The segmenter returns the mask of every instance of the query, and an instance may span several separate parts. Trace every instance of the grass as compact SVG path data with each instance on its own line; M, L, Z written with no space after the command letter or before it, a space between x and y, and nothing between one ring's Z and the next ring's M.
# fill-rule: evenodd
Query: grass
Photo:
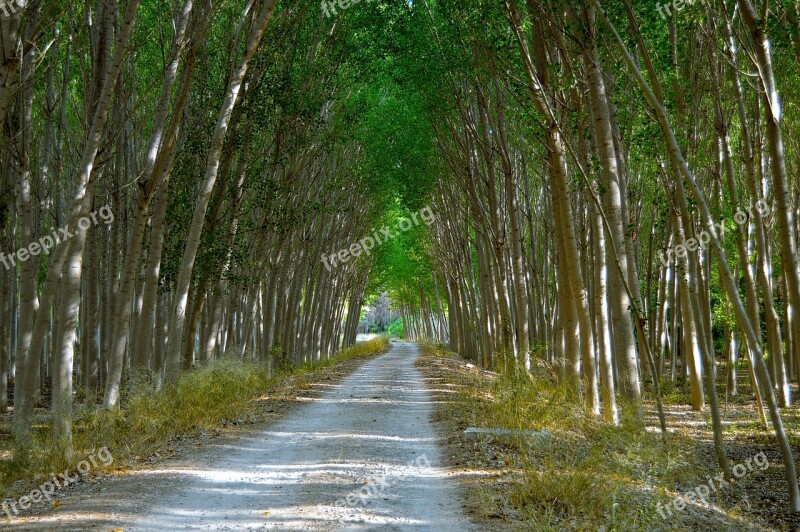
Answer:
M657 512L657 504L666 505L677 494L705 483L709 472L709 457L697 452L696 441L680 433L664 435L646 430L633 404L622 403L622 422L617 428L585 415L583 406L572 399L568 390L555 382L546 367L530 374L503 375L468 367L442 346L423 343L424 364L447 368L439 377L449 389L455 388L456 393L447 393L440 419L455 423L457 430L470 427L549 431L553 436L546 440L523 439L518 437L494 437L461 449L473 454L473 466L493 472L494 481L473 482L469 488L471 504L481 520L501 519L518 525L520 529L554 530L690 530L699 527L741 527L743 522L732 515L718 515L695 507L665 520Z
M50 439L50 424L42 423L35 427L32 445L20 452L11 439L0 440L0 451L5 459L0 461L0 492L7 496L18 495L49 477L51 472L74 471L76 464L99 448L108 447L114 458L111 468L152 455L178 439L214 429L232 420L252 421L260 399L288 386L300 384L317 371L353 359L385 352L389 343L388 338L380 337L342 350L335 356L315 364L307 364L293 371L282 372L269 379L265 366L226 357L182 375L178 381L153 394L148 386L133 386L133 391L127 396L122 409L113 411L83 406L78 407L73 425L73 460L66 460L61 449Z

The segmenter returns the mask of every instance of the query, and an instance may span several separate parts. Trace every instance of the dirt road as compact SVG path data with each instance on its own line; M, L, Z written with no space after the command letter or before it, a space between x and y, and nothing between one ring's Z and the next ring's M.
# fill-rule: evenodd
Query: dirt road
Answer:
M387 354L364 364L360 369L266 430L251 432L237 440L221 442L178 468L153 472L138 482L138 489L125 488L125 481L116 480L103 495L106 527L82 522L79 515L60 523L70 530L108 530L108 522L127 531L184 530L471 530L471 524L461 512L461 500L456 481L442 468L434 430L428 420L433 405L420 374L413 365L419 351L413 344L399 343ZM136 511L115 512L114 500L136 506ZM47 529L44 521L33 528ZM92 499L87 497L85 503L91 508ZM109 512L120 516L110 519Z

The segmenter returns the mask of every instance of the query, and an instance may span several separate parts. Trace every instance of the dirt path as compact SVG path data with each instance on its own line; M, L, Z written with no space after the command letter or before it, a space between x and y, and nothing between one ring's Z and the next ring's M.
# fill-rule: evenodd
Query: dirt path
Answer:
M366 363L360 369L269 428L213 443L209 449L185 458L183 464L150 472L131 489L122 479L95 489L97 500L87 494L84 506L74 503L72 515L45 516L30 529L46 530L57 523L60 530L110 530L109 523L126 531L194 530L469 530L471 525L461 512L461 499L456 480L442 468L434 430L429 422L432 400L414 363L419 353L414 344L399 343L387 354ZM103 525L86 523L80 516L104 512Z

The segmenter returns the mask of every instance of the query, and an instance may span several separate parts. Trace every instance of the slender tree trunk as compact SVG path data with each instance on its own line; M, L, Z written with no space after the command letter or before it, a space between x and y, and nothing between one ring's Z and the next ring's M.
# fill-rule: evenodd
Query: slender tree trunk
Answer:
M588 39L587 48L584 53L584 63L589 74L589 84L594 122L594 129L598 152L602 167L601 180L604 191L602 196L604 212L611 226L614 245L619 255L621 273L615 268L610 272L609 289L611 304L611 314L614 348L617 353L617 360L624 363L627 370L627 391L636 400L641 399L638 358L630 313L631 301L623 286L622 277L628 278L628 257L625 253L625 221L622 216L624 199L614 143L606 90L595 40L595 12L587 3L585 14Z
M787 286L786 298L788 323L787 327L795 339L800 338L800 267L798 260L797 235L791 195L787 176L782 129L782 113L778 90L774 76L770 43L766 33L766 20L760 20L750 0L737 0L742 19L751 32L754 43L755 58L764 91L763 96L773 189L777 206L776 217L781 246L781 262ZM793 511L800 511L800 489L795 488L793 495ZM795 342L794 360L800 365L800 342ZM791 403L791 397L786 396L786 402ZM789 394L787 386L783 394ZM771 356L782 356L779 352Z
M758 339L739 295L738 288L729 268L726 256L720 244L705 198L696 182L679 146L662 101L658 95L644 79L638 66L628 51L626 45L604 13L598 2L594 0L595 6L614 36L628 66L657 116L668 147L672 164L689 185L699 208L703 223L712 238L710 243L719 264L720 276L733 306L738 323L745 333L747 345L759 380L762 384L774 430L778 441L784 463L789 493L791 512L800 512L800 491L798 487L796 469L792 452L774 394L770 377L763 359L763 355ZM648 60L648 70L653 83L657 79Z
M260 46L273 12L277 0L265 0L260 12L254 20L248 36L245 50L236 68L232 71L226 91L225 99L219 113L207 159L207 163L204 180L196 200L194 213L176 284L175 300L170 319L170 334L167 350L167 379L176 379L180 368L180 342L183 334L189 291L196 257L200 242L207 209L218 175L221 154L228 130L233 110L239 98L240 91L252 59Z

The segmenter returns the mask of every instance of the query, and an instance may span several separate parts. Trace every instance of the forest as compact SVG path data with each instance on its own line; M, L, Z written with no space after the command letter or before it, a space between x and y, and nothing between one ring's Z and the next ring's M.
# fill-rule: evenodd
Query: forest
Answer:
M800 409L800 105L800 0L293 0L0 0L0 495L5 498L0 528L56 531L60 511L76 529L168 530L196 525L218 526L223 518L244 528L304 529L501 530L799 530ZM329 455L345 453L336 466L360 481L375 475L355 463L406 468L426 481L395 483L398 497L351 505L347 488L314 476L315 494L265 491L254 501L260 522L229 512L226 500L198 502L186 525L171 499L117 522L112 516L122 501L149 488L146 477L129 486L119 476L188 454L187 441L218 449L232 428L271 434L258 456L243 447L225 461L196 458L195 465L242 472L260 463L274 474L331 464ZM84 480L110 482L107 495L57 487L55 472L66 469ZM273 440L283 434L306 434L308 444ZM347 437L329 450L328 430ZM278 482L271 477L250 483L245 491ZM403 440L391 454L380 438ZM169 493L167 475L152 484Z

